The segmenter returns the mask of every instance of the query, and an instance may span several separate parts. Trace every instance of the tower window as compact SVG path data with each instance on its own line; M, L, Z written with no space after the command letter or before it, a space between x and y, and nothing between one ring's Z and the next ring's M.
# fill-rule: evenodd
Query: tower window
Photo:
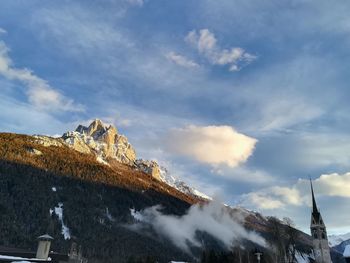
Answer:
M325 233L322 233L322 239L326 239L326 237Z
M317 235L317 234L318 233L314 232L313 236L316 240L318 238Z

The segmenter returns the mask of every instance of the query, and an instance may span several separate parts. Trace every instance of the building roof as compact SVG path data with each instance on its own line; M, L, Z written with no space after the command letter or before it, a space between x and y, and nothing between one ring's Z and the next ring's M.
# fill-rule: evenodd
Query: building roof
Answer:
M53 240L54 238L47 234L44 235L40 236L37 238L40 240Z
M15 256L3 255L0 254L0 262L51 262L51 260L45 260L34 258L28 258Z
M315 198L314 193L313 187L311 179L310 180L311 189L312 197L312 203L313 213L317 213L318 211L318 210Z
M49 254L49 258L51 258L51 260L45 261L38 259L34 258L36 257L36 252L30 251L23 249L13 248L0 246L0 262L21 262L25 261L30 262L49 262L53 263L60 262L68 262L68 255L66 254L62 254L54 252L51 251ZM18 258L15 260L11 260L11 258Z
M310 177L310 182L312 197L312 217L316 220L314 221L319 222L320 218L321 218L319 210L318 210L314 194L314 192L311 178Z

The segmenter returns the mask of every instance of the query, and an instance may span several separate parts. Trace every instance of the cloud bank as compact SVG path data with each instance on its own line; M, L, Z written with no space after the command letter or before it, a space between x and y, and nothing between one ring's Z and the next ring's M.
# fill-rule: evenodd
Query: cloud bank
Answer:
M175 153L193 158L200 162L207 163L214 166L221 164L227 165L231 167L235 167L247 160L254 150L257 140L238 132L233 128L229 126L199 126L192 125L179 129L174 129L168 134L167 143L168 148Z
M253 55L247 52L243 49L239 47L235 47L228 49L221 49L217 44L217 40L214 34L207 29L203 29L198 32L196 30L190 31L185 38L186 43L187 42L196 48L200 54L204 55L213 65L228 65L230 71L238 71L240 68L238 64L244 62L242 63L248 64L257 58Z
M181 216L165 215L160 212L161 206L154 206L136 213L132 208L131 213L135 220L152 225L154 230L160 235L164 236L171 240L174 244L185 251L189 251L189 245L193 246L200 247L201 243L196 236L197 231L205 232L219 240L228 248L235 244L239 244L242 239L251 241L261 246L266 247L267 245L265 240L256 233L245 230L242 224L244 219L242 215L238 214L234 216L230 215L228 211L229 208L225 207L217 201L214 201L202 206L198 205L193 205L185 215Z

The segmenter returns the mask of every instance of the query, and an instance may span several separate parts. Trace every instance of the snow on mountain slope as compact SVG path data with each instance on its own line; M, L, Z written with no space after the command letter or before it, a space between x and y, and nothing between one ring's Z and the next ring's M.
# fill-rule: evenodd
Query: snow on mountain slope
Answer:
M299 263L310 263L310 258L314 260L314 257L311 255L299 252L298 250L295 255L296 262Z
M205 194L189 186L184 182L173 176L168 172L166 168L163 167L159 167L160 173L160 180L164 182L170 186L188 195L196 197L207 200L212 200L212 198Z
M330 247L334 247L338 245L344 241L349 240L350 240L350 233L346 233L348 234L338 235L332 235L328 236L329 245Z

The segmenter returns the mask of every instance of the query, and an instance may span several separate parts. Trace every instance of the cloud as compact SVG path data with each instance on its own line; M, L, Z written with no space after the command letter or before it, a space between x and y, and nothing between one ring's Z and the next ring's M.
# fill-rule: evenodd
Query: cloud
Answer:
M5 132L13 132L27 134L43 134L52 135L57 133L61 134L71 128L72 124L68 119L63 121L59 120L46 111L43 111L32 106L27 103L24 103L2 93L0 95L0 131ZM1 83L2 88L4 83Z
M311 121L321 116L325 112L319 107L313 106L299 98L298 99L288 98L275 99L272 103L266 103L263 108L262 106L260 120L255 125L259 126L260 131L264 132L279 131L301 123L306 123Z
M244 200L245 199L244 203L254 204L252 205L261 209L266 210L281 208L285 207L287 205L302 205L302 202L299 190L294 188L283 187L277 186L270 187L254 192L249 193L243 196Z
M266 188L243 195L243 203L249 206L252 205L261 209L265 210L288 207L289 205L295 206L310 205L310 189L309 180L299 179L295 184L288 187L275 186ZM330 174L324 174L313 181L314 188L318 196L350 198L350 172L343 174L334 173Z
M142 7L144 3L144 0L125 0L131 5Z
M316 179L314 183L317 188L319 193L325 195L332 196L345 197L350 198L350 172L343 174L334 173L330 174L325 174Z
M6 34L8 32L6 30L0 27L0 36L2 34Z
M191 157L201 162L210 164L214 166L221 164L225 164L231 167L235 167L246 161L253 152L257 140L237 132L235 129L229 126L199 126L192 125L179 129L174 129L168 134L167 143L169 149L175 153Z
M284 206L284 204L282 201L275 199L269 195L266 194L261 192L252 192L244 196L245 200L246 199L244 204L246 204L248 202L252 204L252 205L261 209L266 210L280 208Z
M170 52L165 55L165 56L168 60L178 65L188 68L196 68L200 66L195 62L185 57L174 52Z
M261 246L267 247L266 241L261 236L254 232L247 231L244 227L244 216L238 212L232 216L230 213L229 208L225 207L217 201L212 201L207 204L201 205L193 205L184 216L165 215L161 213L161 206L154 206L138 212L131 210L132 216L138 221L152 225L154 229L159 234L167 237L177 246L185 251L189 251L189 245L199 247L203 244L198 239L197 234L198 231L207 233L223 243L228 249L234 244L240 244L242 240L249 240Z
M222 49L217 46L217 40L214 34L207 29L203 29L198 32L194 30L189 32L185 39L186 43L187 42L196 48L200 54L204 55L213 65L228 65L230 71L236 71L240 70L239 63L248 64L255 60L256 56L248 53L243 49L239 47L235 47L228 49Z
M211 171L213 173L232 179L236 181L251 183L256 184L264 184L273 182L276 179L268 173L263 170L259 169L255 169L247 167L242 166L238 167L234 167L234 168L223 165L219 165L221 166L214 167Z
M19 69L13 66L13 63L11 59L8 54L9 50L5 43L1 41L0 44L0 74L7 79L19 81L24 84L27 88L27 94L29 102L35 106L41 109L49 110L72 111L82 111L83 107L80 105L76 105L73 100L66 97L56 90L49 85L46 80L44 80L37 76L30 70L26 68L22 69Z

